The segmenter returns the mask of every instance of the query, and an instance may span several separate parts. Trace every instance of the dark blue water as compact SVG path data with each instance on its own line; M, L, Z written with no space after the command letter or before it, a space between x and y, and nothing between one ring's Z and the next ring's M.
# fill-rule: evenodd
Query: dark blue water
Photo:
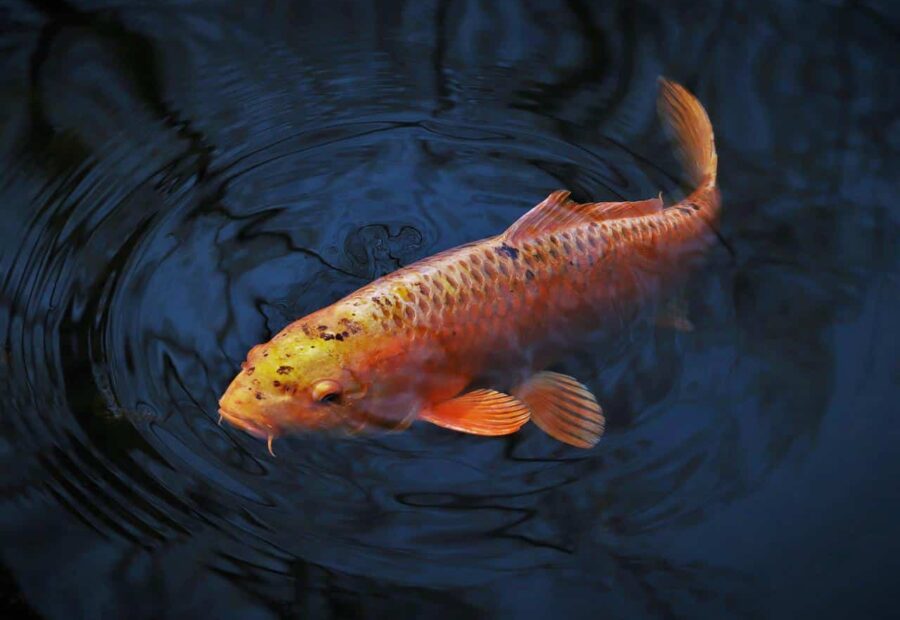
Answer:
M896 613L895 586L900 569L900 474L898 212L900 189L900 12L892 2L727 2L689 3L495 2L323 3L175 3L36 0L4 3L0 11L0 550L2 601L8 610L51 618L603 617L887 617ZM656 77L662 73L684 83L705 103L717 133L724 207L720 242L689 284L690 334L637 325L604 349L573 354L562 367L590 385L607 412L608 434L594 450L582 451L557 443L532 426L512 437L488 440L418 424L405 433L359 438L300 436L279 440L274 460L261 442L216 422L216 401L248 350L295 319L402 265L454 245L497 233L554 189L569 188L580 201L679 196L683 180L655 117Z

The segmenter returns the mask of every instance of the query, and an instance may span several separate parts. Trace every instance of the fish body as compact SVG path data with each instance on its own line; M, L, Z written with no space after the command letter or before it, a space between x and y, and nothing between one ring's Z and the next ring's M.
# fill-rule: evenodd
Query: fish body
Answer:
M694 259L710 244L720 208L712 127L700 103L682 87L663 80L660 106L695 188L686 199L665 208L660 198L634 202L576 203L565 190L555 191L502 234L444 251L380 278L331 305L290 324L266 344L255 346L220 402L223 418L257 436L271 438L290 430L340 428L356 432L370 427L403 428L418 419L463 432L484 435L505 435L516 431L530 419L557 439L582 448L596 444L606 423L596 398L577 379L543 369L582 333L658 298L687 272Z

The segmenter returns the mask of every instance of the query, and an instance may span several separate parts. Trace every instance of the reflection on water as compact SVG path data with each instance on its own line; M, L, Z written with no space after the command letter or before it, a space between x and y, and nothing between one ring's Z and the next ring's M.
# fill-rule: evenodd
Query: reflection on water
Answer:
M900 149L900 126L893 109L900 93L886 51L897 51L897 29L879 9L821 4L765 10L711 4L705 12L618 6L417 2L378 11L354 5L264 3L258 8L201 3L172 8L36 1L0 8L2 55L0 206L0 394L0 506L4 560L31 607L48 617L209 614L221 617L381 617L393 612L443 617L478 612L631 616L746 614L783 611L783 596L765 565L712 540L739 540L743 522L727 510L765 496L771 480L815 455L820 434L866 412L850 409L853 393L878 388L836 371L845 353L872 367L880 349L843 351L840 329L869 321L875 306L897 302L897 215L887 209L899 188L888 167ZM592 452L570 449L533 428L505 439L483 439L418 424L406 433L351 439L300 436L280 440L277 460L241 431L216 426L216 400L248 350L291 321L398 267L445 248L497 233L552 189L569 188L579 200L635 199L680 191L674 164L654 116L657 74L684 80L708 107L718 137L724 204L721 245L690 284L689 306L696 330L687 336L636 325L604 350L574 355L562 365L596 392L608 415L608 435ZM887 438L874 428L849 451ZM871 368L868 376L886 390L891 379Z

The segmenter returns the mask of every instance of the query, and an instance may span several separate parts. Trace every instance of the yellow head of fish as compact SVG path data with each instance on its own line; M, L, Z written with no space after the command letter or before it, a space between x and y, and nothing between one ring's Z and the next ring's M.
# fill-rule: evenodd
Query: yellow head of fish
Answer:
M219 411L223 419L257 437L270 440L288 430L302 429L317 430L340 427L350 429L359 424L357 407L368 391L368 387L360 373L353 370L361 342L351 346L349 329L335 331L326 326L318 327L314 321L305 320L289 326L270 341L251 349L241 371L234 379L219 402Z
M398 369L398 362L409 357L410 348L403 339L394 338L365 318L356 319L356 305L341 308L333 306L319 311L289 325L270 341L252 348L240 371L219 401L221 419L259 438L270 440L290 431L340 429L357 433L368 426L391 428L404 427L424 397L422 390L428 387Z

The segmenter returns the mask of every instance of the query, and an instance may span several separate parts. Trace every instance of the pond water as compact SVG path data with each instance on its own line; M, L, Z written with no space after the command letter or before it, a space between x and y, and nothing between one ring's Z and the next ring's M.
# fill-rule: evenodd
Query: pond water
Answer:
M892 2L716 2L687 4L426 2L392 3L173 3L33 0L0 7L0 508L3 604L11 610L48 618L497 616L510 617L876 617L889 615L893 580L900 571L898 378L898 210L900 12ZM717 134L723 204L720 241L688 285L691 333L635 325L604 350L575 353L561 365L591 387L607 412L607 435L586 452L553 441L533 426L505 439L478 438L420 424L403 433L346 438L299 435L278 440L276 459L249 435L217 425L217 400L249 349L289 323L390 271L443 249L498 233L552 190L566 187L581 201L678 197L686 186L654 113L658 74L684 82L707 107Z

